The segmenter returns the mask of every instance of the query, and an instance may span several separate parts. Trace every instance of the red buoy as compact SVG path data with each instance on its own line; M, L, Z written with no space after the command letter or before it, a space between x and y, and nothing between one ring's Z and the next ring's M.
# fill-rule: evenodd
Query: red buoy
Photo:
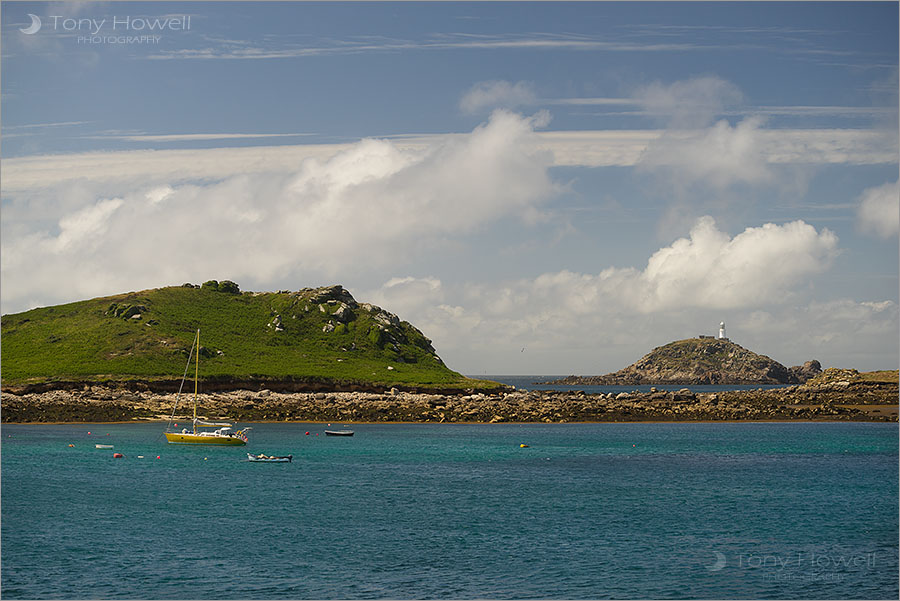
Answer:
M307 431L306 430L305 435L309 435L310 433L311 432Z
M119 453L117 452L113 454L113 458L122 458L124 457L122 453Z

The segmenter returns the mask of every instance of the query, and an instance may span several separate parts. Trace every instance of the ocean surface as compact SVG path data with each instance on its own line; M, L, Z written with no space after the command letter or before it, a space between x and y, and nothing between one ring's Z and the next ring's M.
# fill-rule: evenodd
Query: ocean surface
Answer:
M687 388L696 393L783 388L787 386L782 384L770 385L644 385L552 385L539 383L559 380L567 376L513 375L488 375L469 375L468 377L490 380L515 387L520 390L550 390L562 392L573 391L581 391L592 394L601 393L611 393L615 394L634 391L647 392L652 388L663 391L676 391Z
M92 599L625 598L896 599L898 595L898 424L848 423L656 423L447 425L439 424L354 424L355 437L325 437L325 424L253 424L249 446L225 448L166 445L160 424L3 425L2 431L2 599ZM294 455L291 464L249 463L245 452Z

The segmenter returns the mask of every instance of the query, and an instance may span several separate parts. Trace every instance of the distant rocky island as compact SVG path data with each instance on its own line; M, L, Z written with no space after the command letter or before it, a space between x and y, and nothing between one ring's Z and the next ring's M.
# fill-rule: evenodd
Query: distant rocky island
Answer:
M699 337L672 342L656 348L636 362L616 372L599 376L571 376L543 384L568 385L731 385L803 384L823 371L818 360L809 360L801 366L787 367L767 356L755 353L725 338Z

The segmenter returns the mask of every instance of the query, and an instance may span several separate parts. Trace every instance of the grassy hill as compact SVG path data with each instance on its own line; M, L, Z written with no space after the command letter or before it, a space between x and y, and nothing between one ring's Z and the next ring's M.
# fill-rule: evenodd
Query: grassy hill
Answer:
M490 388L498 384L468 379L444 366L430 342L417 328L374 305L359 303L341 286L267 293L240 292L236 283L211 281L199 286L188 285L134 292L27 311L2 317L2 380L4 387L51 381L180 380L196 330L201 329L200 375L206 382L237 380L280 380L333 384L363 383L387 387Z

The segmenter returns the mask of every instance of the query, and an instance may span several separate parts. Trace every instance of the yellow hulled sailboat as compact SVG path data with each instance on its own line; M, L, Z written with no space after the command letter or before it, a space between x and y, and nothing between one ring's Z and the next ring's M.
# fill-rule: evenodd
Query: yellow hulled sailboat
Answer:
M246 432L251 428L236 431L232 431L232 424L221 422L210 422L198 419L197 414L197 408L200 344L200 330L198 329L191 350L170 420L164 433L169 444L188 444L221 445L231 446L236 445L245 445L247 441ZM193 416L192 428L190 431L185 428L178 432L171 429L188 370L196 352L194 387ZM214 430L198 430L198 427L203 428L217 428Z

